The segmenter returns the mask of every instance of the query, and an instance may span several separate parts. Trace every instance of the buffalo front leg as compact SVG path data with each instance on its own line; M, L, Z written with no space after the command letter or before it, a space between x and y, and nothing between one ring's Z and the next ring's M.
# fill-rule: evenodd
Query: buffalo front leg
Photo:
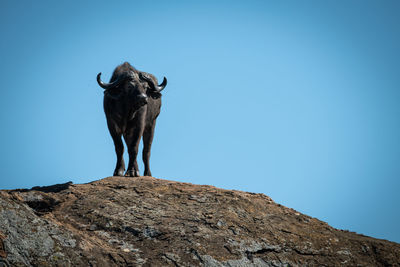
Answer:
M109 122L108 125L109 130L114 143L117 160L116 166L113 175L116 176L122 176L124 175L125 167L125 163L123 158L124 148L121 136L122 136L117 126L113 125L113 123Z
M155 124L155 120L154 122L145 128L143 135L143 151L142 156L144 164L145 169L144 172L144 176L152 176L150 169L150 165L149 163L151 152L151 148L153 140L154 134Z
M140 122L135 124L135 127L130 127L130 129L125 135L124 133L124 138L128 148L129 158L129 162L127 170L125 174L125 176L132 177L139 177L140 175L138 166L137 161L137 157L140 140L143 134L144 126L144 122L140 121Z
M142 136L143 130L141 132L140 129L135 129L135 131L133 131L132 135L126 136L124 136L125 140L127 144L129 156L129 162L127 170L125 174L125 176L132 177L139 177L140 175L138 166L137 161L137 157L140 140L141 136Z

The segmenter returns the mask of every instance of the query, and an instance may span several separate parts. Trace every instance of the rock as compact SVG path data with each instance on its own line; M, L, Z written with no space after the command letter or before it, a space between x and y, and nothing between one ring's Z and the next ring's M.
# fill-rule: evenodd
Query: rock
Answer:
M232 267L255 266L400 266L400 244L372 238L333 228L323 222L276 203L264 195L232 190L225 190L209 186L188 184L146 177L134 178L110 177L87 184L74 185L70 182L49 187L35 187L29 190L0 190L0 266L116 266L228 266Z

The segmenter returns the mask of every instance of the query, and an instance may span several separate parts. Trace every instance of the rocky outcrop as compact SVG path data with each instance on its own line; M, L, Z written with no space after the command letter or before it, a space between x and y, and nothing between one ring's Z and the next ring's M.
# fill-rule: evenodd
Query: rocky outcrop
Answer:
M134 178L111 177L91 183L75 185L71 183L46 187L36 187L29 190L0 190L0 266L274 266L400 266L400 244L364 236L332 228L328 224L278 204L265 195L176 182L146 177Z

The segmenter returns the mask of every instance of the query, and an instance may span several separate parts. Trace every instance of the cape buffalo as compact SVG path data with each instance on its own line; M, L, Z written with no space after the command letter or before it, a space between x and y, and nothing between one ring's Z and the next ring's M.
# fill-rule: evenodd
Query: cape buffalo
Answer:
M100 86L105 89L104 94L104 100L103 104L109 131L114 142L117 159L114 176L124 176L125 164L123 158L124 147L121 136L123 136L127 146L129 155L129 163L125 176L135 177L139 176L139 170L136 158L141 137L143 136L143 160L145 168L144 173L145 176L152 176L149 164L150 152L153 139L156 120L160 112L161 104L161 92L167 84L167 80L164 76L163 82L159 85L157 79L151 74L137 70L127 62L117 66L114 71L109 83L102 82L100 77L101 73L97 74L97 81Z

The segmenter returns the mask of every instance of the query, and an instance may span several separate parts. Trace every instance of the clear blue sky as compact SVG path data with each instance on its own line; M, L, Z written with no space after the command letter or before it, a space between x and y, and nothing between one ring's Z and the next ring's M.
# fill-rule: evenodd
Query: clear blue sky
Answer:
M155 74L161 80L165 75L169 82L164 94L162 111L158 121L151 159L152 170L154 177L267 194L277 202L327 222L335 227L390 240L400 242L400 161L400 1L106 1L10 1L0 2L1 134L1 171L0 189L22 188L66 182L83 183L112 175L115 159L113 144L108 132L102 107L103 92L94 79L102 71L104 80L108 80L117 64L128 61L138 69Z

